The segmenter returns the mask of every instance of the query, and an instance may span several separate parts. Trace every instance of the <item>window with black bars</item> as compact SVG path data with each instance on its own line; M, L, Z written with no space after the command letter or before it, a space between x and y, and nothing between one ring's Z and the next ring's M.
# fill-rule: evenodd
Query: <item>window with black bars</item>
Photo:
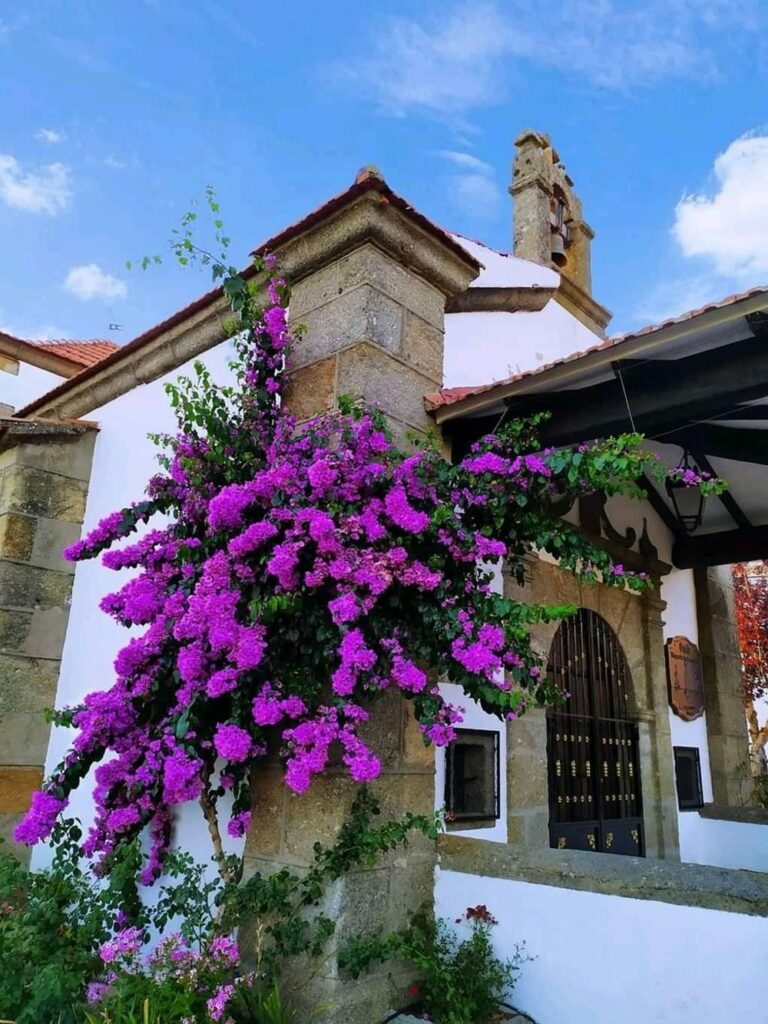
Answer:
M674 750L676 782L679 810L699 810L703 805L703 798L699 749L695 747L681 747L675 746Z
M445 806L449 822L496 821L500 815L499 784L500 767L499 762L499 735L498 731L456 729L456 739L448 746L446 754Z

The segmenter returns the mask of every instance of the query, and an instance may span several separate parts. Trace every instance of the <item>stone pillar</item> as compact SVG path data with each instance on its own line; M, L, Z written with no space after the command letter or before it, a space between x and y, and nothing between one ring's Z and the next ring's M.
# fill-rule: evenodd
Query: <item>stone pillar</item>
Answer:
M733 587L729 566L694 569L700 647L704 681L704 698L714 803L727 806L742 806L750 803L752 785L749 767L749 743L747 730L740 657L735 618Z
M552 161L549 140L547 136L531 131L524 131L514 140L516 149L509 192L513 198L514 208L514 236L513 251L516 256L548 267L552 265L552 235L550 219L550 207L552 192L551 171Z
M63 561L61 550L79 538L84 512L95 433L84 427L54 426L51 434L25 444L24 431L35 433L35 423L20 425L15 444L0 453L0 833L7 841L29 804L31 793L41 785L50 729L42 713L54 705L75 566ZM13 847L22 859L28 860L28 847Z
M508 844L537 850L549 848L549 794L546 711L532 707L521 719L506 723L507 741L507 761L506 765ZM547 568L535 555L531 554L526 557L526 583L520 586L508 571L504 570L504 596L514 600L534 602L547 600ZM534 648L546 660L554 630L549 625L540 624L531 628Z
M582 204L565 169L546 134L524 130L515 141L516 152L509 189L514 205L514 255L560 271L561 284L554 298L598 336L603 336L612 314L592 298L591 246L595 234L584 219ZM567 236L556 226L556 211L562 202Z
M646 855L650 857L680 860L677 801L675 783L668 701L662 614L667 605L660 599L658 586L652 591L646 591L640 599L642 606L641 618L642 626L641 636L636 639L642 643L645 672L634 674L636 706L639 729L639 745ZM631 660L633 647L628 644L625 650ZM640 692L642 684L637 675L644 677L645 693Z
M336 407L340 394L363 399L386 413L396 437L403 440L409 430L424 432L429 429L422 396L442 386L444 312L447 300L466 289L479 267L450 237L430 224L390 191L375 171L368 170L344 196L308 219L306 229L275 249L279 264L291 284L290 323L303 328L293 354L294 371L287 401L301 421ZM385 932L403 926L422 904L432 905L435 852L433 844L419 837L384 859L373 869L353 871L333 886L324 909L337 923L324 962L284 965L288 991L301 1010L303 1024L318 1006L323 1013L312 1022L379 1022L393 1008L407 1003L408 975L390 964L356 983L341 977L335 955L348 939L357 934ZM246 876L258 870L266 874L287 864L300 870L312 860L314 842L332 843L349 810L357 787L342 769L332 769L300 796L285 788L279 764L257 771L253 786L253 822L246 844ZM382 803L382 820L400 817L407 811L430 814L434 808L434 755L423 743L408 703L394 692L376 705L365 737L382 761L383 773L373 788Z
M465 290L480 266L439 229L425 230L426 220L395 203L396 198L372 169L361 172L348 204L277 251L280 266L291 284L290 321L303 332L294 349L292 383L287 402L301 420L335 408L340 394L362 399L385 412L396 435L402 439L409 430L425 432L434 427L424 408L423 395L442 387L444 318L447 300Z

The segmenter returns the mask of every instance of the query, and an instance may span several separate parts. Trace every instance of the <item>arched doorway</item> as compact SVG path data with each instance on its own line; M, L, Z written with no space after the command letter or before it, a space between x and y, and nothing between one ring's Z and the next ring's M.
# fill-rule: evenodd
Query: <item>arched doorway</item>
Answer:
M569 696L562 707L548 711L547 742L550 807L550 844L553 848L592 850L619 854L644 855L644 846L637 724L631 718L629 706L630 673L616 634L600 615L585 608L561 623L551 645L548 673Z

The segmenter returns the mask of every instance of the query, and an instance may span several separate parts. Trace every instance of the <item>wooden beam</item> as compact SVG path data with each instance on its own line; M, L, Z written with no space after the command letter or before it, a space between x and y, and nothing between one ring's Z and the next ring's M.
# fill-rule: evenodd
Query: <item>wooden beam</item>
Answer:
M751 527L752 523L743 511L731 492L727 490L718 495L718 499L734 521L736 526L747 529ZM704 452L692 448L691 453L699 468L713 477L718 476Z
M648 502L665 525L676 538L683 536L682 526L672 510L667 504L647 476L643 474L638 481L639 484L647 494Z
M696 426L678 429L669 432L657 440L706 453L707 455L768 466L768 430L756 429L722 427L706 423L701 423Z
M543 427L542 438L547 444L563 444L629 431L631 427L628 403L636 429L652 437L714 418L741 403L768 396L768 346L752 336L733 344L676 360L620 364L622 380L614 379L585 388L508 399L512 416L547 410L553 412L552 420Z
M496 429L501 418L499 414L446 422L443 427L443 434L451 441L451 462L458 463L468 455L472 444ZM505 415L505 419L511 418Z
M718 420L725 422L734 420L745 421L764 421L768 420L768 405L763 404L759 405L748 405L740 406L736 408L718 416Z
M768 557L768 526L763 525L742 529L695 536L680 537L674 544L672 551L672 560L675 567L681 569L731 564L744 561L762 560Z

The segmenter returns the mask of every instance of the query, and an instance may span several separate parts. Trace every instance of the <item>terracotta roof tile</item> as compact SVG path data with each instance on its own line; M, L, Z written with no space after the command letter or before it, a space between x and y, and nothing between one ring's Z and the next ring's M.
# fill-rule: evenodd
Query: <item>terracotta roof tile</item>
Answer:
M89 367L99 362L119 348L115 342L101 339L85 340L73 340L63 339L61 340L31 341L27 343L37 348L48 351L58 356L69 360L83 367Z
M741 293L732 294L717 302L713 302L699 308L631 332L613 336L600 343L530 370L484 385L473 387L452 387L424 396L425 406L429 411L458 402L472 395L477 395L490 390L498 386L511 384L526 378L536 376L599 351L613 348L635 339L690 320L705 313L724 308L758 295L768 295L768 286L758 286Z

